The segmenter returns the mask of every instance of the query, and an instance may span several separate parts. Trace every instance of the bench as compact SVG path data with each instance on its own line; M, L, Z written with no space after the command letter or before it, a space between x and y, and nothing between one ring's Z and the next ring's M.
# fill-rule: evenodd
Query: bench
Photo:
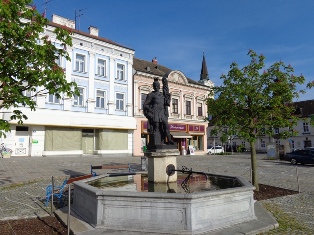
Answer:
M91 165L90 173L94 176L98 175L97 174L94 170L99 169L128 169L128 171L129 173L139 171L146 171L147 169L147 158L145 157L141 157L141 162L139 166L139 164L131 163L126 164L108 165L99 165L95 166Z
M131 164L126 164L128 165L101 165L95 166L91 165L91 173L94 177L95 176L98 174L93 170L100 169L128 169L129 173L130 172L132 171L131 166Z
M63 203L62 199L64 191L68 188L69 185L76 181L77 181L93 177L94 176L96 176L92 174L88 174L90 175L86 175L70 178L63 181L62 185L58 186L54 186L54 192L52 192L52 185L48 185L46 188L46 197L45 206L47 207L49 202L51 199L52 195L57 198L59 199L59 205L62 205Z

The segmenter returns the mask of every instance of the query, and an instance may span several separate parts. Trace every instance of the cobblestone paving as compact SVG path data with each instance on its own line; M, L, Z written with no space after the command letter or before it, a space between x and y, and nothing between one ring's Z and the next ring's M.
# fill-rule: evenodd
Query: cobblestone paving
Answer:
M20 158L0 159L0 220L13 219L49 215L51 209L44 206L46 186L50 184L53 175L56 180L56 185L60 185L64 179L70 176L84 175L90 173L90 165L99 165L106 164L111 165L132 163L133 166L139 167L142 160L138 157L105 157L90 156L86 157L61 157L55 158L51 157L45 158L40 157L36 158ZM292 215L306 226L314 231L314 165L302 166L303 165L294 166L286 162L275 160L265 160L266 155L260 154L258 157L258 175L260 183L271 185L294 190L300 190L300 194L272 199L266 201L276 204L285 212ZM202 171L211 173L242 176L250 181L250 157L248 153L243 155L207 155L179 156L177 162L179 170L183 165L196 171ZM115 171L126 171L124 170L99 170L99 173L105 173Z
M284 212L290 216L295 218L302 223L312 231L313 231L312 234L314 234L314 193L300 193L302 194L298 194L266 200L265 201L265 202L270 203L272 203L280 207Z

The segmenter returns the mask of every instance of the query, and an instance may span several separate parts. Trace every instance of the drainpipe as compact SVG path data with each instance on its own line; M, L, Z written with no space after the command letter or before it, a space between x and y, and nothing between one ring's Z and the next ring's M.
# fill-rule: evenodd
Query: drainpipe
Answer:
M132 102L133 106L132 111L132 115L134 118L134 109L135 105L134 103L135 101L134 96L134 92L135 88L134 90L135 78L136 73L137 75L137 70L133 69L133 73L132 80L133 84L132 89ZM132 156L134 156L134 130L133 132L133 143L132 152ZM137 123L136 124L137 126Z
M134 118L134 105L135 107L134 100L135 102L134 95L134 90L135 78L134 80L136 73L137 75L137 70L133 69L133 73L132 80L133 84L132 89L132 105L133 103L132 115Z

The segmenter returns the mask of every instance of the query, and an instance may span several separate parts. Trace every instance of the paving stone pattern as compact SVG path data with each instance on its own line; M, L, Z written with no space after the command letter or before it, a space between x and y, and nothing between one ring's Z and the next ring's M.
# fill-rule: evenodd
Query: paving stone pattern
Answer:
M44 206L46 185L51 184L51 177L54 176L56 185L60 185L64 179L70 176L76 176L90 173L90 165L112 165L132 163L133 167L140 168L141 161L140 157L100 157L91 155L82 157L31 157L12 157L9 159L0 159L0 220L24 218L49 215L51 209ZM267 200L277 205L283 210L291 214L299 221L303 223L314 231L314 187L313 183L314 177L314 165L298 165L297 167L287 162L276 160L266 160L266 154L258 154L258 174L260 183L266 184L289 189L296 190L300 189L301 193L294 195ZM242 176L250 181L250 154L233 155L194 155L178 156L177 161L178 169L184 166L196 171L201 171L219 174ZM113 170L95 170L99 173L117 172L126 171L126 169L117 169ZM300 179L297 181L297 174Z

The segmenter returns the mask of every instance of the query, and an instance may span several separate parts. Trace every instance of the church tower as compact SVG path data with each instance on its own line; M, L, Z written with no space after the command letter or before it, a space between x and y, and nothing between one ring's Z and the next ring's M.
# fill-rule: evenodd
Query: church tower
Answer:
M208 72L205 58L204 51L203 53L202 66L201 70L200 79L198 82L201 84L208 86L213 86L212 80L211 82L208 75Z

